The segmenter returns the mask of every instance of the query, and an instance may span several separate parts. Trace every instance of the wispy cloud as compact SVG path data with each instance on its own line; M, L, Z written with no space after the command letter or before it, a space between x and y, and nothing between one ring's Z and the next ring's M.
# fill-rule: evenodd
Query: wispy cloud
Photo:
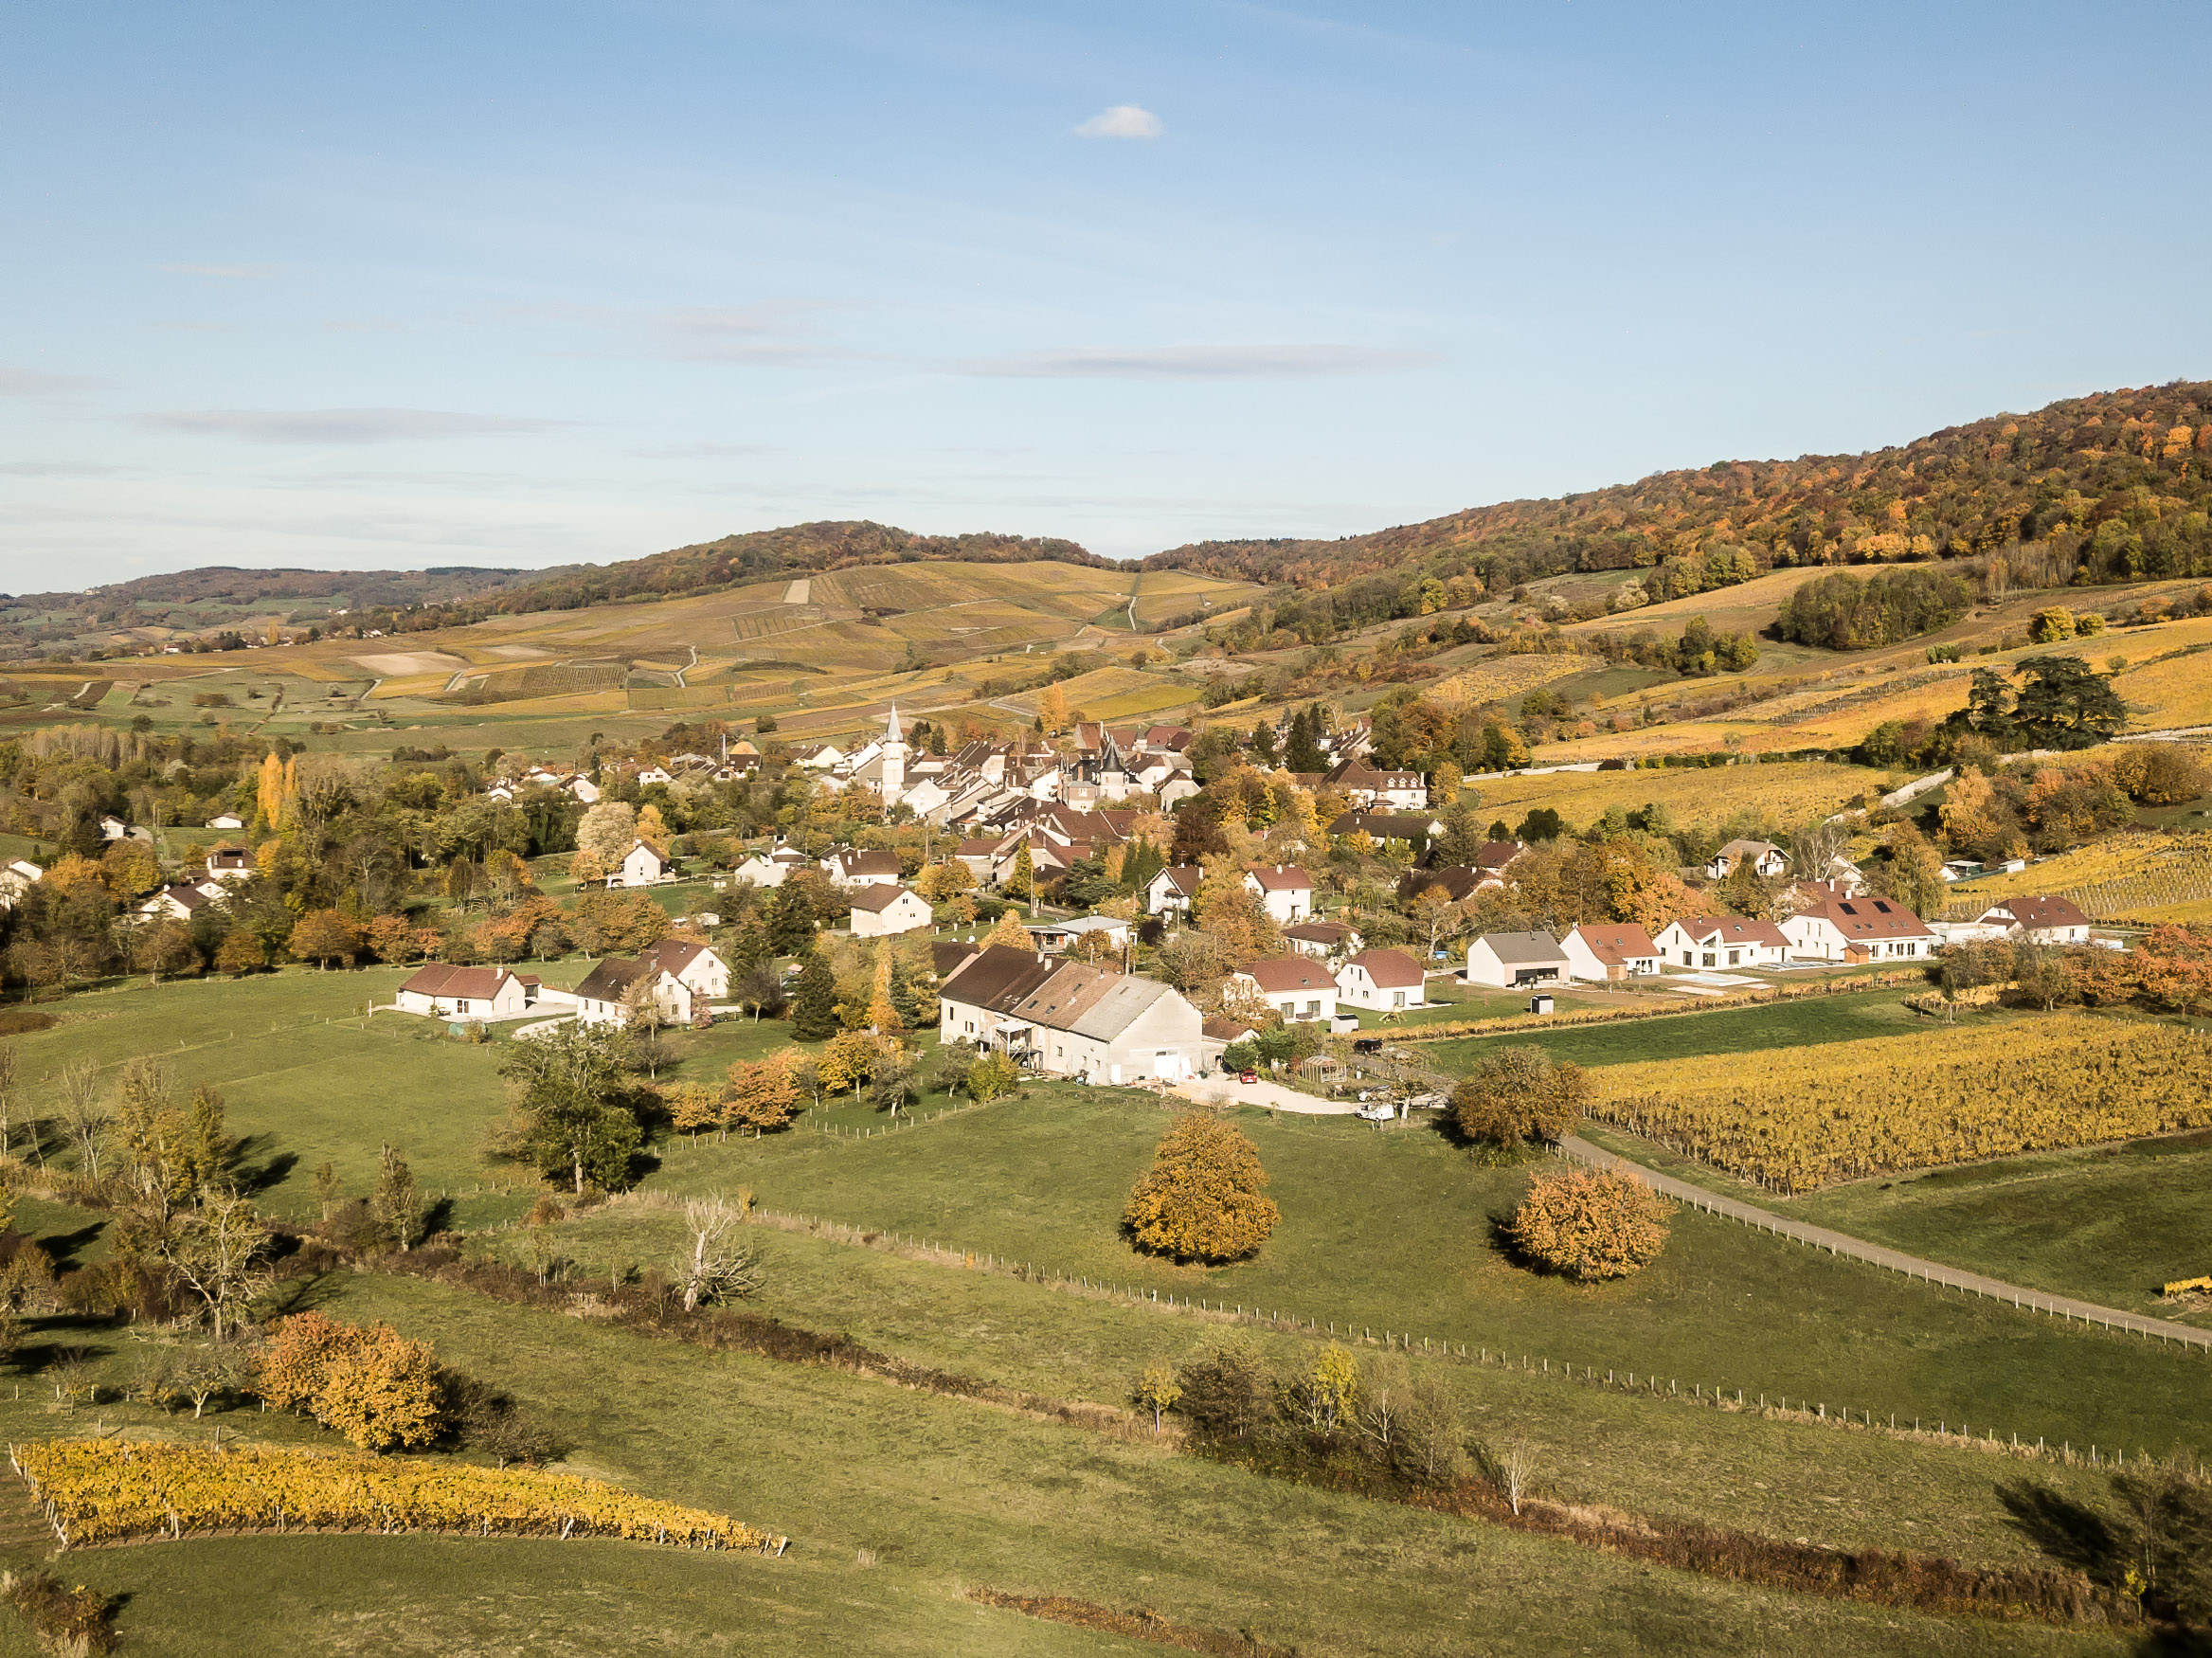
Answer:
M279 274L277 267L258 264L239 264L176 262L157 264L154 268L165 273L197 276L227 279L268 279Z
M541 430L552 423L436 410L370 407L300 410L211 409L155 411L135 417L135 424L149 429L239 438L265 443L299 445L353 445Z
M1073 128L1076 136L1124 139L1150 139L1160 137L1165 129L1159 116L1137 105L1125 104L1110 107Z
M960 369L966 374L1005 377L1180 379L1189 378L1274 378L1369 372L1423 366L1436 360L1429 353L1330 344L1184 346L1151 348L1091 348L1035 352L971 362Z
M636 449L629 452L638 458L655 459L710 459L756 457L771 453L766 446L715 442L698 442L685 444Z
M59 374L34 369L0 365L0 396L22 396L27 397L54 396L91 388L102 383L85 377Z
M782 305L678 309L654 317L653 324L669 354L687 360L762 364L792 363L846 354L794 335L791 327L796 308Z
M57 478L105 477L117 475L127 470L119 466L97 463L65 461L15 461L0 463L0 476L26 478Z

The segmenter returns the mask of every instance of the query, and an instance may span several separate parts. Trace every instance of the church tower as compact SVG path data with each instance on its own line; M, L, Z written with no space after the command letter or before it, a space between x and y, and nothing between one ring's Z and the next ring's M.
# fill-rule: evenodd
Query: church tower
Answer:
M903 737L895 702L890 707L886 734L880 751L881 772L880 792L887 809L897 804L904 791L904 776L908 747Z

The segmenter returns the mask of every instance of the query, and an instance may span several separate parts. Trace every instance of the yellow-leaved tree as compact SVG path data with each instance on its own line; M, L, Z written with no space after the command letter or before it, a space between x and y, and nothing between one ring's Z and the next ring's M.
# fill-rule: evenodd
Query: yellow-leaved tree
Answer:
M1023 950L1034 949L1034 941L1023 925L1017 911L1009 910L1001 913L998 921L981 941L985 946L996 946Z
M1153 1164L1132 1190L1124 1218L1140 1248L1185 1261L1222 1262L1245 1258L1256 1253L1280 1220L1279 1207L1263 1194L1269 1180L1252 1142L1238 1129L1213 1117L1191 1113L1178 1118L1159 1143Z
M1642 1180L1620 1173L1565 1170L1538 1174L1504 1230L1513 1243L1527 1256L1581 1283L1626 1276L1645 1267L1662 1252L1667 1235L1665 1205Z

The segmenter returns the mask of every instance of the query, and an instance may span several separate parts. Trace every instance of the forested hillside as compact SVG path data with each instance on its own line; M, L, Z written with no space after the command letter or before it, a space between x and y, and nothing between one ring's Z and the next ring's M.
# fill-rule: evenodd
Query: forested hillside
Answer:
M1775 567L1999 555L2012 586L2060 586L2084 571L2089 581L2212 572L2205 470L2212 461L2212 383L2177 383L2063 400L2030 415L1999 415L1865 455L1808 456L1789 461L1724 461L1557 499L1512 501L1341 540L1210 541L1177 548L1147 558L1144 568L1189 569L1316 590L1387 573L1394 589L1412 578L1477 575L1491 591L1562 572L1654 568L1653 598L1736 582Z

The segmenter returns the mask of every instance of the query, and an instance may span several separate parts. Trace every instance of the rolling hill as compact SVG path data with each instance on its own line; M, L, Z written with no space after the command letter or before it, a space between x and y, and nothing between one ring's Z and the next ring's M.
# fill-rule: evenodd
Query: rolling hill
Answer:
M1568 572L1626 570L1714 554L1745 555L1753 571L1803 564L1873 562L1999 551L2035 566L2086 551L2096 580L2113 574L2185 575L2188 556L2212 550L2203 521L2212 455L2212 383L2174 383L2065 399L2028 415L1998 414L1872 453L1720 462L1555 499L1509 501L1339 540L1214 540L1170 549L1143 560L1146 569L1180 569L1317 590L1387 573L1394 586L1424 575L1473 570L1494 590Z

